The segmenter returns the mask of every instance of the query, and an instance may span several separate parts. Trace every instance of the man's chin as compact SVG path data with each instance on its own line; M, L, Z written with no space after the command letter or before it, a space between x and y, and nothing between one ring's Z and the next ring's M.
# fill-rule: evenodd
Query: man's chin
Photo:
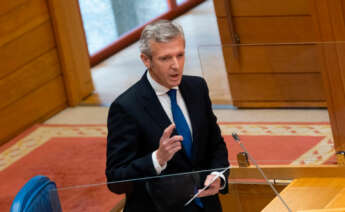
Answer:
M181 81L181 79L174 81L172 81L169 83L171 88L174 87L176 87L180 85Z

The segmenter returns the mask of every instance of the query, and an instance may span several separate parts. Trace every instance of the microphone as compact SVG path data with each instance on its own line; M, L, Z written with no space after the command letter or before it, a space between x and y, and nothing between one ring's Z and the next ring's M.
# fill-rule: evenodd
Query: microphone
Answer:
M233 138L241 147L248 155L248 156L250 159L254 164L264 178L265 180L269 185L275 193L276 195L287 209L289 212L293 212L292 211L287 204L283 199L281 196L270 181L269 181L267 177L259 166L256 161L247 150L243 144L242 143L237 133L232 133L232 136Z

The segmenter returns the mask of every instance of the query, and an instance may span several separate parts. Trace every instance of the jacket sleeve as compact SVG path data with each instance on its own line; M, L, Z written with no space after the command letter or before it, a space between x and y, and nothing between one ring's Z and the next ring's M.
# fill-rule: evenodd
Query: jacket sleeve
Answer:
M116 181L121 181L144 177L152 176L156 174L153 164L152 157L152 153L141 155L138 152L138 142L140 142L140 135L137 124L134 118L126 111L123 108L119 103L114 102L109 109L107 128L108 126L107 146L106 169L106 175L109 189L116 193L128 192L127 189L129 186L122 186L126 184L117 184Z
M217 123L217 119L213 112L212 108L212 104L209 95L209 91L206 83L205 80L202 80L202 85L204 93L204 97L206 101L208 125L209 131L210 132L208 140L209 142L208 150L209 166L211 169L220 168L225 168L229 166L228 155L227 147L223 138L221 135L221 132L219 127ZM228 192L228 187L227 182L229 175L230 171L226 171L224 174L226 180L226 184L225 188L220 191L220 192L224 194Z

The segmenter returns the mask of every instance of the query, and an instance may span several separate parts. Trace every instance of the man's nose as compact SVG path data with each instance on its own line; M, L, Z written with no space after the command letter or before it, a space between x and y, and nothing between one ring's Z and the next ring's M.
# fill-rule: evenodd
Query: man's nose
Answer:
M179 69L179 63L177 57L173 57L172 60L172 64L171 65L172 67L177 69L178 67Z

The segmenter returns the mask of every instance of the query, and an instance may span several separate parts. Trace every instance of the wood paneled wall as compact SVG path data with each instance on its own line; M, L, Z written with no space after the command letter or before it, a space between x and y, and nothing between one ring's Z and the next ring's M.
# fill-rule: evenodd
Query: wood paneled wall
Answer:
M320 49L315 45L308 43L318 41L318 32L312 14L311 0L292 0L286 1L264 0L214 0L219 29L223 46L223 52L227 70L231 94L233 98L234 105L240 107L325 107L325 96L321 78Z
M92 91L92 84L84 34L83 33L78 9L77 0L69 1L65 0L59 1L60 3L67 2L74 2L74 17L69 20L62 19L62 11L66 10L62 8L56 9L48 4L48 0L19 0L15 1L1 1L0 14L0 108L0 144L4 143L23 130L35 123L46 119L69 105L75 105L84 97ZM77 44L83 43L84 48L78 48L68 54L62 54L72 49L76 48L76 44L70 45L62 42L56 38L63 34L67 35L62 38L71 41L78 40ZM62 26L70 26L72 21L76 20L74 33L78 28L78 33L69 34L67 29L63 29ZM82 93L76 97L70 98L72 92L77 92ZM68 77L73 75L75 81L71 81ZM83 82L87 81L87 89L85 89ZM67 57L73 62L65 62ZM69 13L73 9L69 8ZM71 86L76 88L69 89Z
M1 131L0 136L0 143L4 142L33 123L38 121L67 106L67 104L58 55L52 25L46 0L23 0L21 1L5 1L1 3L0 16L0 90L0 127Z

